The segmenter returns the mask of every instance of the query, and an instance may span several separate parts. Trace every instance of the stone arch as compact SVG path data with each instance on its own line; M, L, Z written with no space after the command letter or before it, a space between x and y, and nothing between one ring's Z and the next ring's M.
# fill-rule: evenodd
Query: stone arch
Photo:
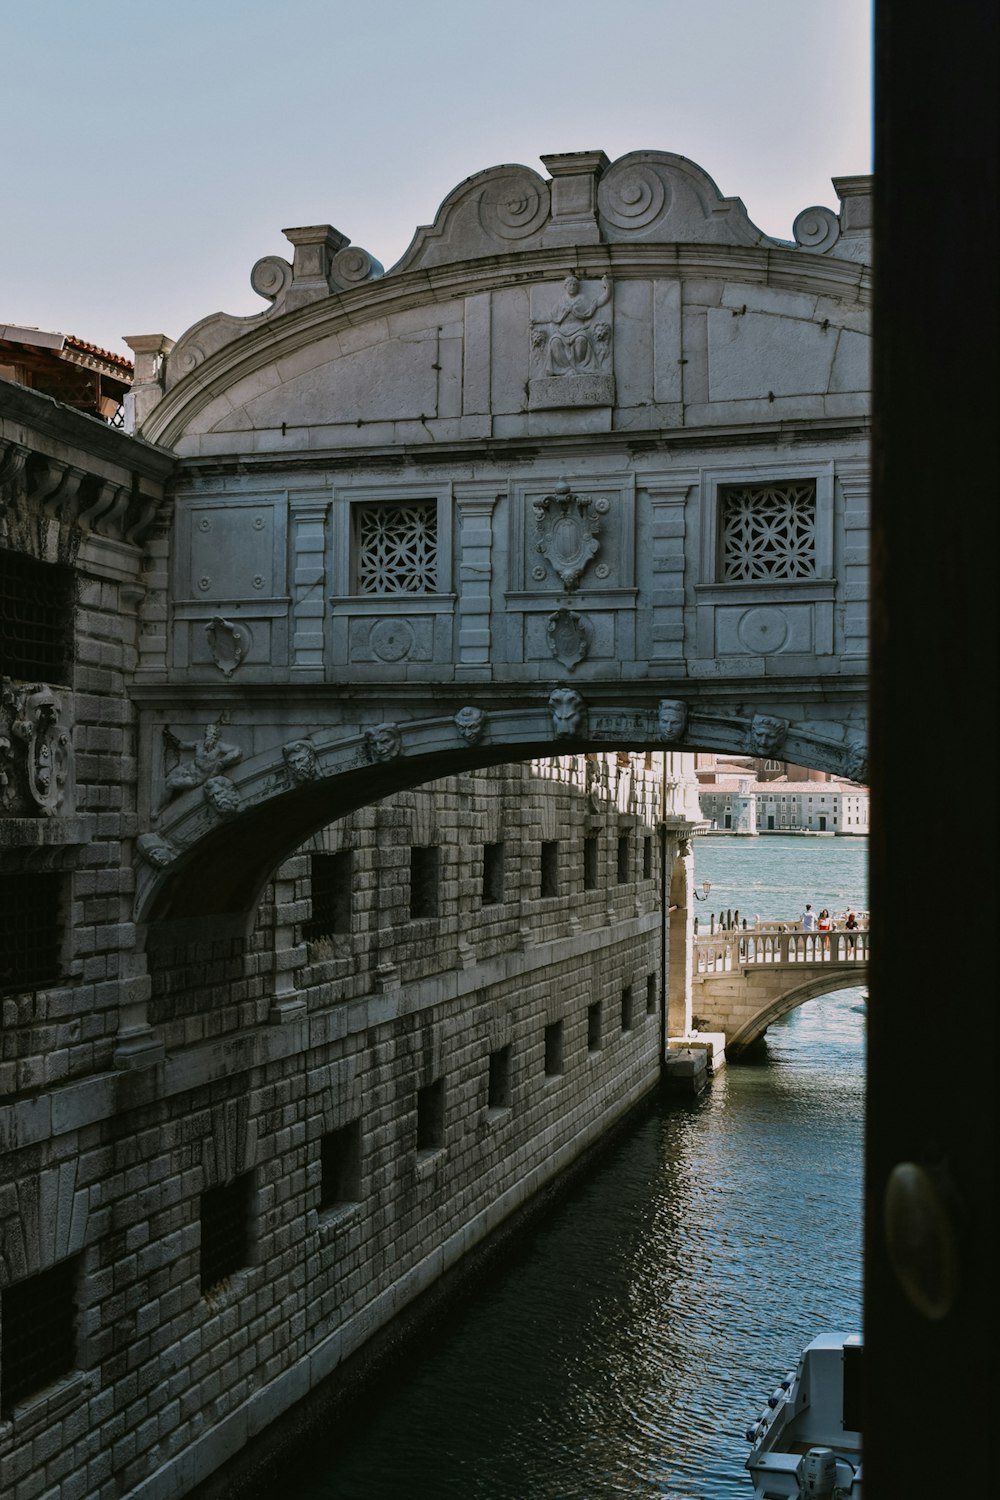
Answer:
M779 996L730 1037L727 1037L726 1049L729 1056L737 1056L763 1037L769 1026L807 1002L838 989L854 987L858 982L867 983L868 969L867 964L854 964L840 968L835 965L828 966L823 973L799 984ZM842 984L834 982L836 978L843 979Z
M563 707L485 711L476 734L463 733L457 719L437 716L366 727L285 730L289 737L228 769L228 774L184 792L167 807L155 830L140 837L137 848L144 861L137 883L136 916L142 923L226 913L250 913L272 870L322 826L367 803L447 775L508 762L618 748L687 750L708 749L740 753L753 748L761 726L779 726L783 754L800 764L841 773L863 755L863 740L854 724L794 725L774 714L715 715L691 712L683 742L663 742L654 706L641 710L592 708L580 696L576 717L567 717ZM288 747L305 744L310 748L307 767L300 774L289 768ZM222 812L209 795L214 781L224 780L231 792Z

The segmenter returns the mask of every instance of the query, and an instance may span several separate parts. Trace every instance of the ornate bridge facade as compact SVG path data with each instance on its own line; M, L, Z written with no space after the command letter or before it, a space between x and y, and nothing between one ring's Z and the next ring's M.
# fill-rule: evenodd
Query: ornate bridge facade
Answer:
M869 930L823 934L768 929L735 930L697 936L694 940L693 981L693 1009L698 1030L725 1033L727 1056L734 1057L761 1038L771 1024L809 1000L826 993L866 982L870 940Z
M665 152L635 152L611 164L601 152L543 157L548 179L523 166L495 167L460 184L390 273L329 225L285 230L294 255L257 262L251 283L272 305L257 317L208 316L178 340L134 336L133 430L178 455L170 502L148 547L134 694L140 713L140 869L135 915L142 922L248 909L274 865L312 831L344 811L408 784L490 762L598 748L698 748L772 755L862 780L866 765L869 179L837 179L841 210L804 209L788 242L767 237L693 162Z

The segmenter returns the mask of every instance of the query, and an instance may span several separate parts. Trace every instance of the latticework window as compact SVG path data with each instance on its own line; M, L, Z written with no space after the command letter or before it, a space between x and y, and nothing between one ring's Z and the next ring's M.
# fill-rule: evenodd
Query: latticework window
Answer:
M438 554L437 505L435 501L412 501L407 503L375 503L358 506L356 512L356 591L363 594L433 593L437 590Z
M723 581L812 578L816 576L816 485L814 479L781 483L728 486L720 490L721 577Z

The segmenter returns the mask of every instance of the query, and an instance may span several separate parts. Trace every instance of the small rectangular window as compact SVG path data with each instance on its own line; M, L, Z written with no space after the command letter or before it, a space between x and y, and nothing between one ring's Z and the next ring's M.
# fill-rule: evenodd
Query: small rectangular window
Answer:
M562 1019L546 1025L544 1033L544 1069L546 1077L554 1077L562 1074L564 1070L563 1063L563 1042L564 1028Z
M647 975L646 986L646 1011L647 1015L655 1014L657 1007L657 984L655 972Z
M482 905L490 905L502 902L504 890L504 842L496 842L484 844L482 886Z
M509 1109L511 1105L511 1046L508 1044L489 1054L488 1099L488 1109Z
M588 1052L593 1053L602 1049L602 1003L598 1001L589 1005L587 1013L587 1040Z
M307 942L351 932L351 921L353 869L353 851L345 850L334 853L314 853L310 856L312 917L303 925L303 935Z
M630 876L630 839L628 833L618 835L617 846L617 880L619 884L627 884Z
M645 835L643 841L643 879L647 880L653 877L653 841L651 835Z
M14 1407L73 1371L76 1359L75 1294L78 1257L74 1257L24 1280L12 1283L0 1290L0 1417L9 1418Z
M583 854L583 877L585 890L594 890L598 888L598 835L592 834L584 837Z
M321 1174L320 1209L328 1209L359 1201L361 1196L361 1123L357 1120L325 1134L321 1140Z
M559 895L558 868L558 854L559 848L558 841L543 841L541 845L541 866L540 893L542 897L554 897Z
M245 1173L227 1184L207 1189L201 1195L200 1215L201 1221L200 1281L202 1293L212 1289L249 1263L250 1241L250 1217L252 1197L252 1173Z
M631 1030L633 1026L633 993L632 986L626 986L621 993L621 1030L625 1032Z
M63 875L50 871L13 871L0 874L0 993L15 993L54 984L61 974L61 900Z
M417 1114L416 1147L418 1153L440 1149L444 1143L444 1079L440 1078L417 1090Z
M412 846L410 858L410 916L414 919L438 917L439 912L439 850L437 846Z

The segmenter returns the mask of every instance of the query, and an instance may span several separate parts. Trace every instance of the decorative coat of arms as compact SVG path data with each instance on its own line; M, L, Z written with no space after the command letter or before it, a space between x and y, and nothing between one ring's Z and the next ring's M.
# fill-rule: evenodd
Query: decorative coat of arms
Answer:
M584 570L599 551L602 519L611 505L607 499L573 495L566 480L561 480L553 493L533 502L533 511L536 523L537 549L546 559L558 575L567 591L577 588Z

